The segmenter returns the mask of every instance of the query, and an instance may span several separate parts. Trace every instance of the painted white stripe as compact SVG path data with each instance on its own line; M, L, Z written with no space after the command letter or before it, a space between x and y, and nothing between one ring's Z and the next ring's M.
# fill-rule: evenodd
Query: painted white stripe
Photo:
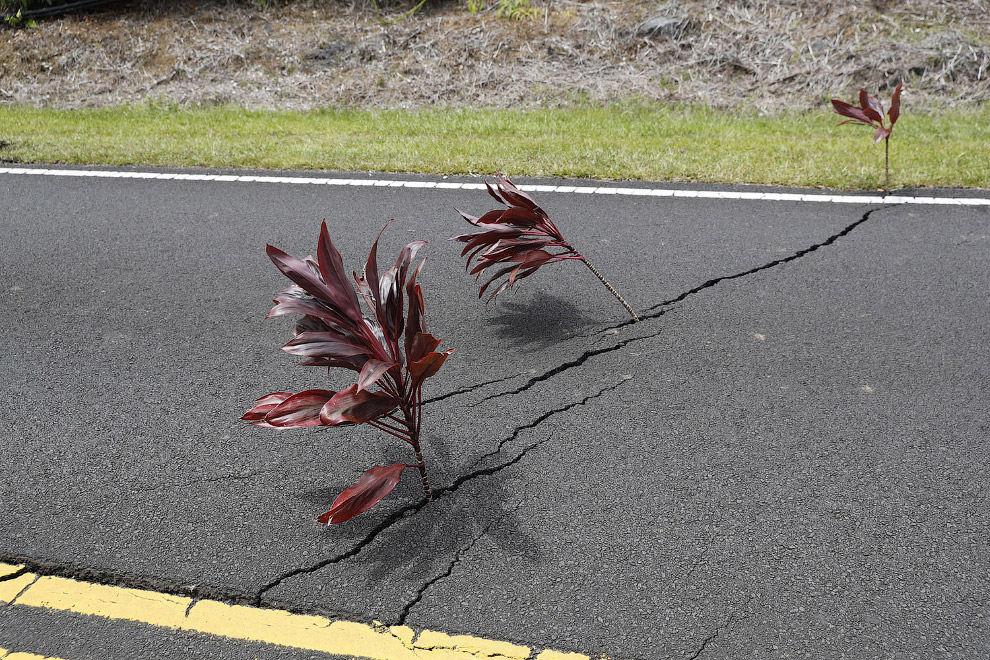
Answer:
M939 205L990 206L990 198L972 197L891 196L817 193L786 193L743 191L723 191L653 188L636 188L605 186L591 187L540 184L536 185L519 185L520 189L528 192L667 197L736 200L808 202L871 205ZM58 177L79 177L253 183L405 188L451 190L486 190L483 183L378 179L367 179L242 175L218 175L137 171L90 170L0 167L0 175L36 175Z

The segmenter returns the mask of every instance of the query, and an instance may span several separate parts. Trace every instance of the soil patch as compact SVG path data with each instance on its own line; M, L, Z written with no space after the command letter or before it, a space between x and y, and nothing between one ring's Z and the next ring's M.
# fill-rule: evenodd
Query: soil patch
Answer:
M671 2L531 0L528 16L517 19L497 16L498 0L472 15L465 1L430 0L404 18L415 4L318 1L144 1L43 21L36 29L0 29L0 102L70 108L132 103L231 104L253 108L309 109L328 106L393 107L453 106L530 107L642 99L769 111L821 107L831 95L850 96L861 87L881 93L905 82L905 106L979 105L990 97L990 11L985 0L856 0L838 3L798 0L676 0Z

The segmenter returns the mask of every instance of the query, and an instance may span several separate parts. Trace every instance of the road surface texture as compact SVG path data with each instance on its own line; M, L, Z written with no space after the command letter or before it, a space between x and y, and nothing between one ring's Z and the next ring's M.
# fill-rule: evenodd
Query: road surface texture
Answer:
M623 660L719 658L977 658L990 656L990 504L987 493L990 422L990 209L985 206L846 204L533 192L570 241L599 267L644 319L637 325L581 264L550 265L486 308L449 237L470 230L454 209L479 214L495 206L483 191L231 182L0 175L1 374L0 560L49 574L347 619L433 629ZM299 257L313 252L324 217L349 269L359 270L385 220L396 218L382 236L380 264L410 240L429 240L422 277L429 330L457 350L424 392L426 460L438 497L427 504L412 473L377 507L343 525L323 528L315 519L368 466L414 460L407 446L368 427L273 431L238 420L256 398L273 391L345 386L278 349L290 338L290 319L264 320L273 296L288 284L263 253L267 242ZM131 648L123 657L222 657L219 638L126 624L100 633L107 621L0 605L0 646L79 660L107 657L107 648ZM328 657L257 647L228 657Z

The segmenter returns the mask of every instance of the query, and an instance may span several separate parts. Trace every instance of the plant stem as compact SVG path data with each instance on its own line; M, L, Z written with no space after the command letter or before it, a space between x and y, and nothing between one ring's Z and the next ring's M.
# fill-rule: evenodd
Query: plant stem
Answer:
M598 278L602 282L609 292L613 294L625 308L631 316L634 322L639 322L639 318L631 307L626 301L606 279L598 270L595 266L590 263L587 259L582 256L581 259L585 264Z
M427 501L432 501L432 492L429 480L426 472L425 465L417 437L415 438L414 447L417 459L419 462L418 468L420 473L422 487Z
M418 461L422 487L427 501L432 501L432 491L425 467L425 463L419 442L422 416L421 408L422 404L422 390L420 385L415 395L417 400L415 419L412 426L412 444Z
M890 190L889 160L889 134L885 139L885 163L886 179L885 194L889 194Z

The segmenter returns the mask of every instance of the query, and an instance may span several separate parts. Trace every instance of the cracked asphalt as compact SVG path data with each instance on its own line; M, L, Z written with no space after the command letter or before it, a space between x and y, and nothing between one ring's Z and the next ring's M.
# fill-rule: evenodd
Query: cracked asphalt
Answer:
M987 502L990 358L990 212L975 207L871 206L533 193L571 242L592 260L644 318L636 325L587 270L571 263L548 267L486 309L448 237L467 231L453 207L477 214L493 207L483 191L0 176L0 298L2 426L0 561L25 563L34 571L364 621L375 620L629 660L672 658L974 658L990 656L990 507ZM326 375L281 352L292 321L263 319L284 280L263 254L267 242L298 256L312 253L324 217L349 269L359 269L380 227L391 217L379 254L392 255L409 240L428 239L423 283L428 328L456 351L425 392L425 455L437 498L426 504L409 477L375 509L343 525L325 529L314 520L367 466L411 458L407 448L370 428L274 430L250 427L237 419L261 394L326 386ZM204 636L175 634L167 640L132 631L72 635L78 621L0 610L0 642L78 660L125 643L139 657L323 657L255 649L225 652Z

